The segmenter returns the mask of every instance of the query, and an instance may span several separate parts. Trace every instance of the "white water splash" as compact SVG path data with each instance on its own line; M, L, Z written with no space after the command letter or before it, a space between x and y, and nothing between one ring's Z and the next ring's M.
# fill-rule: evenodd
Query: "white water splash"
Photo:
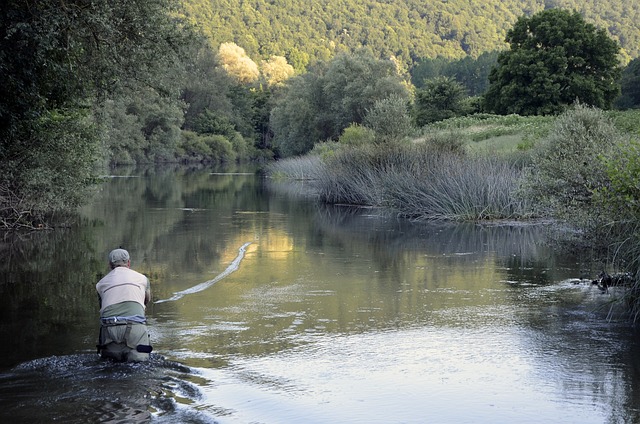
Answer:
M155 304L178 300L188 294L193 294L205 290L214 284L237 270L243 258L247 248L252 242L247 242L240 247L238 255L224 271L211 280L199 284L188 289L177 292L170 298L156 301Z

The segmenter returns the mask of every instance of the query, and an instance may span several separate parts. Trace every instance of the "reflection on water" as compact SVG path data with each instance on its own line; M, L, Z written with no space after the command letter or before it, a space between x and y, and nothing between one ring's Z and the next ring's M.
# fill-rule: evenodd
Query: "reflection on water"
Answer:
M0 264L0 335L6 342L0 348L0 420L86 422L164 422L277 423L300 422L442 422L632 422L640 417L637 392L640 353L636 335L623 320L607 321L609 295L603 295L587 281L597 273L588 262L544 247L544 225L413 224L372 209L326 206L288 192L245 170L196 171L153 169L108 177L76 228L31 236L28 240L7 239L0 247L7 260ZM101 363L94 354L98 312L94 284L107 271L105 256L112 247L121 245L131 251L133 267L149 275L155 300L171 300L148 305L150 331L157 354L151 364L124 365Z

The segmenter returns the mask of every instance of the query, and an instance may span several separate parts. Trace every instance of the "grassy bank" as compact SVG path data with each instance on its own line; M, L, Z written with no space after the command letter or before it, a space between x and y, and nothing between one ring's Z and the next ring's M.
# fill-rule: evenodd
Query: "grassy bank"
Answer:
M342 145L338 143L322 143L309 155L282 160L269 165L268 172L271 176L296 180L307 179L314 193L322 202L384 207L400 215L419 220L452 220L523 219L534 215L532 205L523 197L517 195L523 164L527 163L528 149L534 142L548 132L552 119L544 117L479 115L472 117L455 118L424 127L418 136L409 141L387 144L371 144L356 146Z

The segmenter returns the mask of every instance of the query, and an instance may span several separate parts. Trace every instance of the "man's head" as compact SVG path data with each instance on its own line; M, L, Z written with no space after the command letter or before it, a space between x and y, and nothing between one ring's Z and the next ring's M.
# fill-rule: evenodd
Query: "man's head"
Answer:
M109 254L109 263L112 268L123 266L128 267L130 264L130 256L127 250L120 248L112 250Z

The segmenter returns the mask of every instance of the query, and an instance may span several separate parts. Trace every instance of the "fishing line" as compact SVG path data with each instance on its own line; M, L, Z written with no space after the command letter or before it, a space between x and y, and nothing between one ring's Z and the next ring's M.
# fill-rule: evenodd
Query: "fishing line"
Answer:
M184 296L189 294L193 294L205 290L214 284L237 270L243 258L247 248L252 242L247 242L240 247L238 255L224 271L211 280L204 282L182 291L175 292L171 298L156 301L155 304L178 300Z

